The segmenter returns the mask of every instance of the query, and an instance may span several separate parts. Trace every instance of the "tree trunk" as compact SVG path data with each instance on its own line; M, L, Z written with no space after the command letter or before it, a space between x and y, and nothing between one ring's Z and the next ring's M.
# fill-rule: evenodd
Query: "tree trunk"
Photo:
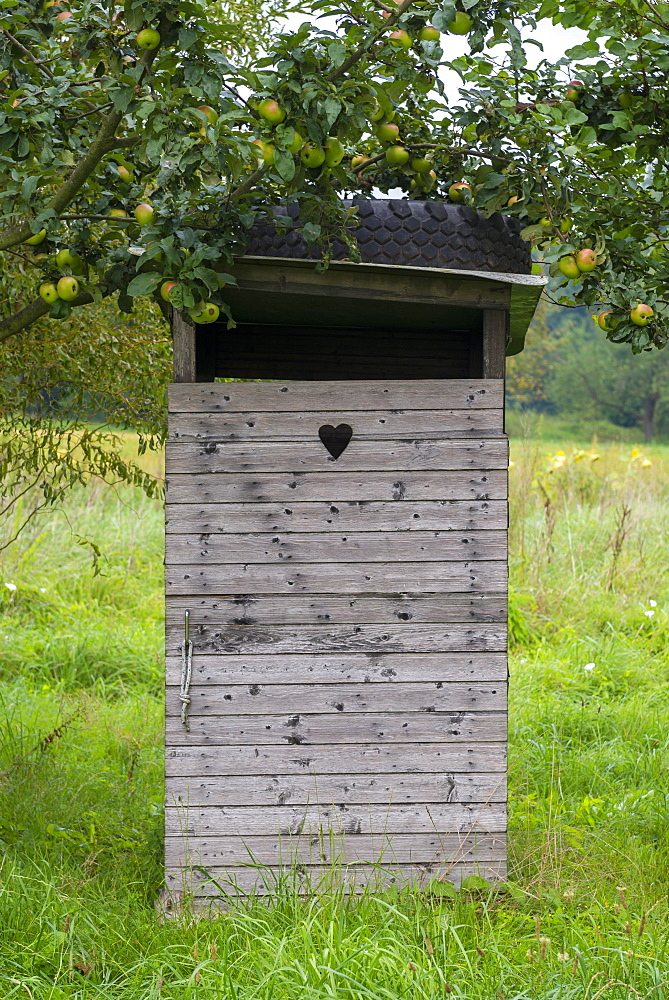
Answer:
M646 443L650 442L654 439L655 431L655 416L656 406L660 393L654 393L645 397L643 403L643 420L644 436Z

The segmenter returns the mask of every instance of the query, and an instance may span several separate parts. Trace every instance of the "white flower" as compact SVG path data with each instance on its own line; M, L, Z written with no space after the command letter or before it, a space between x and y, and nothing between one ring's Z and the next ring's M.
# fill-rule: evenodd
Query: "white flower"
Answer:
M595 669L596 665L593 661L584 665L583 669L586 671L591 671Z
M7 582L6 584L5 582L5 587L12 592L16 591L17 589L17 585L13 583Z
M558 961L563 962L565 962L569 960L569 953L565 951L566 952L558 952L556 958L557 956Z
M40 589L40 593L46 593L46 588L44 587L42 587L38 589Z
M653 609L650 609L643 612L646 617L652 618L655 614L655 612Z
M657 607L657 601L650 599L649 602L648 601L650 607L653 608Z

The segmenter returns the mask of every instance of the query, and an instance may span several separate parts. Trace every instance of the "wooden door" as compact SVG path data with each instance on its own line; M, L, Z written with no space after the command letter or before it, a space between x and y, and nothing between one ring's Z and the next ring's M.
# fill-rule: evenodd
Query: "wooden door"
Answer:
M168 887L206 897L220 893L217 885L261 892L269 871L297 864L298 877L316 880L335 859L357 886L371 877L404 883L444 876L457 883L465 875L503 876L505 863L506 731L507 442L503 431L502 380L179 384L171 386L167 465L166 592L167 596L166 859ZM186 609L194 648L188 730L180 719L179 685Z

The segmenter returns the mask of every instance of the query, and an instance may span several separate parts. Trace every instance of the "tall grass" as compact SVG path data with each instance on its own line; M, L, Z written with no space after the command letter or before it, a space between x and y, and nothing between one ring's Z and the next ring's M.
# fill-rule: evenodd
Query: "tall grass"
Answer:
M530 439L513 441L511 479L511 866L508 886L371 892L347 901L335 871L304 900L288 882L279 886L271 903L250 900L209 921L187 912L162 920L154 905L161 889L162 765L161 735L162 511L138 493L98 486L73 494L66 511L41 516L5 555L0 571L0 837L4 857L0 874L0 984L2 997L237 1000L319 1000L326 998L442 998L557 1000L646 997L669 1000L669 816L669 610L665 541L669 524L669 451L659 446L633 454L631 444L550 445ZM77 536L91 538L104 551L103 575L93 575L89 548Z

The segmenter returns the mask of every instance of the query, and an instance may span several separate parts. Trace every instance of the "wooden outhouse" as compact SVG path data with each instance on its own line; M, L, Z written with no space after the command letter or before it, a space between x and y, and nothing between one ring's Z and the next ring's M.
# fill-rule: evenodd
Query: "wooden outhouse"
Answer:
M442 204L433 207L404 202L361 202L363 264L340 259L323 271L297 237L263 229L237 264L230 302L238 326L190 326L174 314L175 384L170 386L166 532L166 880L171 894L187 892L203 903L229 893L266 892L284 872L307 890L335 865L349 885L421 883L440 877L458 883L466 874L503 878L506 860L506 788L507 442L504 431L504 355L519 349L545 279L530 274L529 252L508 222Z

